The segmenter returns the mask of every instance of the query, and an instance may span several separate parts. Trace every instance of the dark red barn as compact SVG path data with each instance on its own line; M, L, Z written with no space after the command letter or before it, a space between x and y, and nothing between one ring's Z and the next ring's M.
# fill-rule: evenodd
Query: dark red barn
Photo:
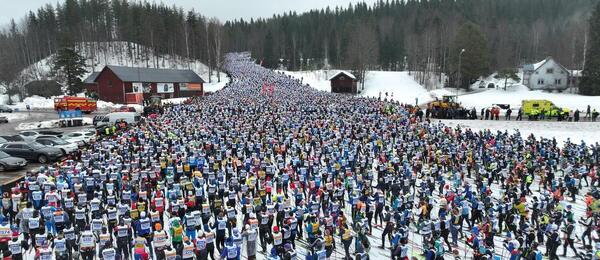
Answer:
M203 86L204 80L191 70L162 69L148 68L140 68L126 67L107 65L100 72L91 74L84 82L86 88L89 94L94 93L101 100L116 103L124 104L141 103L144 99L148 99L152 96L160 96L163 98L174 98L200 96L204 95Z
M344 93L357 94L357 81L356 77L352 74L344 71L340 71L329 79L331 83L331 91L335 93Z

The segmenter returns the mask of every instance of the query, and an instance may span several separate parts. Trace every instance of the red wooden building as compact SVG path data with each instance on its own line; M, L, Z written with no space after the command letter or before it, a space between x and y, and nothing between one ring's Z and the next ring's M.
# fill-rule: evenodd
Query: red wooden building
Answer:
M331 83L331 91L335 93L345 93L356 94L358 93L357 84L357 78L353 74L344 71L340 71L329 79Z
M107 65L100 72L92 73L84 82L88 93L94 93L100 100L124 104L140 103L148 99L152 96L160 96L163 98L174 98L200 96L204 95L203 86L205 81L194 72L190 70L143 68L126 67Z

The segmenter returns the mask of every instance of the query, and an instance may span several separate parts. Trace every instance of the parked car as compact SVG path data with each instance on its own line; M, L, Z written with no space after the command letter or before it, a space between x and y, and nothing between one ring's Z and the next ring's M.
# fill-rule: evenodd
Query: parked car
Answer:
M3 135L1 136L0 137L1 138L2 138L8 141L9 142L21 142L25 140L19 135L13 135L11 136Z
M59 131L49 130L41 130L36 132L40 133L38 134L45 135L58 136L58 137L62 136L63 132Z
M36 142L45 146L57 148L61 149L63 153L63 155L66 155L74 153L78 151L78 145L74 143L69 142L59 138L49 138L37 137Z
M102 121L103 120L105 116L101 115L96 115L98 116L94 116L93 119L92 123L94 126L98 124L97 123Z
M13 112L13 109L9 107L4 105L0 105L0 112L11 113Z
M103 117L101 121L97 121L95 125L98 126L103 126L116 124L118 122L123 121L130 125L133 124L137 124L141 119L141 117L139 113L135 112L114 112L108 114Z
M87 144L93 141L95 141L95 133L83 130L79 131L77 131L69 133L63 135L62 138L63 139L70 142L76 143L79 145L80 143L85 144Z
M120 106L120 107L112 111L115 112L136 112L136 109L134 107L126 106Z
M37 131L24 131L19 134L25 141L30 142L34 141L36 137L40 136L41 134Z
M12 156L26 159L26 160L38 162L44 164L53 161L57 161L63 156L63 152L59 148L47 147L37 143L33 142L14 142L10 143L7 143L0 145L0 151L7 153Z
M8 123L9 122L7 117L5 116L0 116L0 123Z
M25 159L11 156L11 155L4 152L0 151L0 172L8 170L15 170L20 169L26 166L27 165L27 161Z

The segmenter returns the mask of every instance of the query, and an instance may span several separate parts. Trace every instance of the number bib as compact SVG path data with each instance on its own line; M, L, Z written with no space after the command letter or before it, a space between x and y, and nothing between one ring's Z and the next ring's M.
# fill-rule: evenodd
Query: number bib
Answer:
M94 240L93 236L83 236L81 239L81 246L86 247L90 247L94 245Z
M63 240L55 240L54 247L56 251L62 252L66 251L66 242Z
M22 252L20 243L13 243L15 244L10 244L9 246L9 250L10 250L12 254L21 254Z
M36 192L32 194L32 199L38 201L42 199L42 194L38 192Z
M226 229L226 223L227 225L226 221L219 221L218 224L218 228L219 230L223 230Z
M34 229L39 228L39 223L40 225L39 219L35 218L31 218L30 220L29 218L29 227L30 229Z

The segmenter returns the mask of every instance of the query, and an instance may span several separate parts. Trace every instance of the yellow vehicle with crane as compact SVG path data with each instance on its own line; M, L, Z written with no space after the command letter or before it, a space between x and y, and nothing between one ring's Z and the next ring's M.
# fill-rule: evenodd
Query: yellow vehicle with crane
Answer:
M543 118L557 118L560 120L567 119L569 116L570 110L566 108L561 108L557 106L548 100L522 100L522 110L524 115L528 116L529 120L537 120Z
M436 98L436 100L430 102L427 106L431 117L441 119L466 119L472 117L470 111L462 107L462 106L458 101L458 95L445 95L440 99Z

